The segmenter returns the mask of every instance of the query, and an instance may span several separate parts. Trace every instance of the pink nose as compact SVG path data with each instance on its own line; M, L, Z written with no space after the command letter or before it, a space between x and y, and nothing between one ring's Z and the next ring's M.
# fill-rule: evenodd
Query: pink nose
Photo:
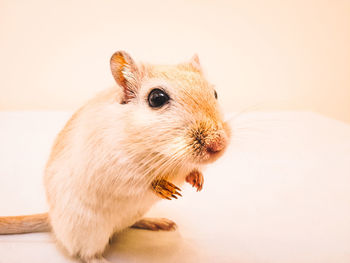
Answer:
M226 138L222 136L220 136L220 137L216 139L209 142L208 143L206 147L207 152L210 153L217 153L221 151L225 148L226 144Z

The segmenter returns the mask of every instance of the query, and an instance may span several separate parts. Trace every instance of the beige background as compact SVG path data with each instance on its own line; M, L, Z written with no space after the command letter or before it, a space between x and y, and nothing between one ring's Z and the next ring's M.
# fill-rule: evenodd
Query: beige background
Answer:
M226 111L244 111L273 109L312 110L350 123L350 1L311 1L242 1L201 1L197 0L163 1L152 0L144 1L92 1L0 0L0 110L75 109L97 91L114 84L109 69L109 58L114 51L121 49L127 50L137 60L159 63L175 63L190 58L195 51L199 54L209 79L216 84L220 99Z

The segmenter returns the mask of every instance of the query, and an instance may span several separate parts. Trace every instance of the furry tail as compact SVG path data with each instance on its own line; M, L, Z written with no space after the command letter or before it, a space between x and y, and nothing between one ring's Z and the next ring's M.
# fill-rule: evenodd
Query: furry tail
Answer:
M0 217L0 234L16 234L36 232L46 232L50 231L50 226L49 222L48 213L39 214L22 216Z

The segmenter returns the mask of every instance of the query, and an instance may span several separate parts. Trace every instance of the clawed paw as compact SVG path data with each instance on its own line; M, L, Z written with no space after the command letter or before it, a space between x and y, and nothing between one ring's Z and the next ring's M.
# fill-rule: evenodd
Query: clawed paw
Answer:
M154 191L159 197L170 200L173 198L177 199L179 195L180 196L183 196L178 192L182 190L170 182L169 182L164 179L159 179L161 180L156 180L152 182L152 187Z
M204 178L201 172L197 170L193 170L186 178L186 182L187 182L193 186L191 187L195 187L197 188L197 192L202 190L204 181Z

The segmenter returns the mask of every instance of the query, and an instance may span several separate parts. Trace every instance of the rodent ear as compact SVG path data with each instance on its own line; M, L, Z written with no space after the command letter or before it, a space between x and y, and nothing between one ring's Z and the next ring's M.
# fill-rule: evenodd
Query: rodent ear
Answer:
M140 84L140 75L139 70L136 64L129 54L123 51L116 51L112 56L110 60L110 65L113 77L118 84L123 88L124 94L123 103L128 103L131 99L135 97Z
M191 59L190 62L191 67L197 71L200 72L202 72L202 67L201 67L199 58L197 54L194 54Z

